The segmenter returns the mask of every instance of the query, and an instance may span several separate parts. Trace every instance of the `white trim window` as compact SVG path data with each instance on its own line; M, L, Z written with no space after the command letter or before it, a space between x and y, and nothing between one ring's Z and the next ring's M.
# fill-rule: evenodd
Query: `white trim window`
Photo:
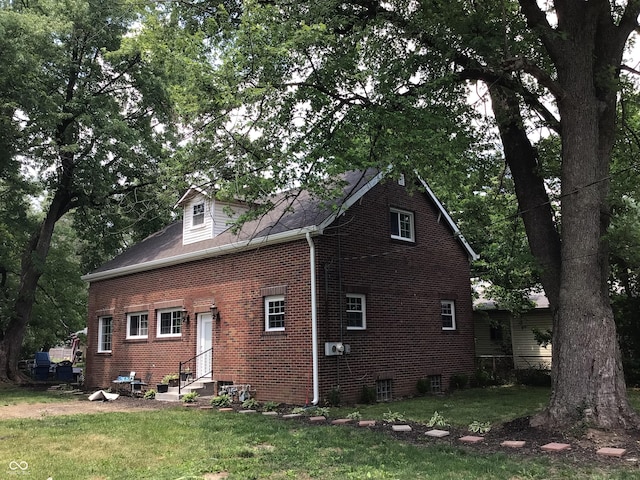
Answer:
M441 310L442 330L456 330L455 306L455 302L452 300L441 300Z
M346 294L346 310L347 330L362 330L366 329L366 299L364 294Z
M98 324L98 347L97 351L101 353L110 353L112 350L112 340L113 318L112 316L105 316L99 317Z
M411 242L415 241L414 222L414 214L411 212L394 208L390 208L390 224L391 238Z
M170 310L162 310L157 312L157 338L177 337L181 337L181 331L183 315L182 309L174 309Z
M268 296L264 297L265 321L265 331L285 331L285 297L281 295L276 296Z
M144 339L148 338L148 312L138 312L134 313L127 313L127 339Z
M199 203L193 205L192 226L198 226L204 224L205 205L203 201Z

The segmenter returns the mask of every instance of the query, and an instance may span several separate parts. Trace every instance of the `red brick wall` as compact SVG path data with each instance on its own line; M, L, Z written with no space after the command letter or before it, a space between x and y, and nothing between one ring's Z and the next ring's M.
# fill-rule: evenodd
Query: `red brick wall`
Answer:
M319 332L320 393L324 399L330 390L340 387L342 402L357 402L363 385L374 386L377 378L391 379L394 397L415 393L417 379L434 374L441 375L445 387L451 374L473 372L473 334L468 260L466 253L443 222L438 223L438 213L423 194L408 195L404 188L391 182L376 187L331 226L323 237L316 237ZM214 374L215 379L253 385L258 399L300 404L312 400L312 367L309 247L305 239L293 242L91 283L89 298L89 338L86 382L89 387L108 387L121 371L135 370L141 379L150 373L153 384L168 373L177 372L179 362L194 355L196 347L196 312L205 312L212 299L219 306L221 321L213 324ZM156 306L162 301L174 301L189 312L191 321L183 326L182 337L175 339L156 339ZM365 293L367 304L367 328L363 331L340 330L339 308L340 292ZM286 286L285 332L264 332L264 287ZM389 239L389 206L414 211L416 226L416 241L413 245ZM141 341L126 340L126 310L131 305L147 305L149 313L149 339ZM110 308L114 321L112 354L97 354L98 311ZM440 299L456 300L457 330L443 333L440 317ZM340 357L324 357L324 341L341 341L351 346L351 354Z

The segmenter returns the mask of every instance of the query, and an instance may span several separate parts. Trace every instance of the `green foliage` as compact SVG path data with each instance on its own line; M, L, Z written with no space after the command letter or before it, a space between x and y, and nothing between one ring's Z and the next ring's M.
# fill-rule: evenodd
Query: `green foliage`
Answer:
M291 411L292 414L300 415L304 415L308 414L308 409L307 409L303 407L294 407Z
M222 408L230 407L232 404L232 400L230 396L226 394L222 394L224 395L220 395L212 397L210 401L210 404L215 407Z
M551 378L550 371L544 367L536 368L518 369L514 371L515 379L518 384L528 386L547 387L551 386Z
M263 411L275 411L279 408L280 404L280 403L272 401L266 401L262 406Z
M326 395L325 401L327 405L332 406L339 406L340 404L340 390L337 388L332 388Z
M346 415L346 418L353 420L360 420L362 417L361 413L358 411L354 411L349 413Z
M442 415L437 411L436 410L426 425L429 427L442 427L449 426L449 421Z
M156 390L152 389L148 389L150 390L146 390L143 396L144 399L155 399L156 393L157 393Z
M242 408L245 409L257 410L260 406L260 403L255 399L251 398L248 399L243 401L242 404Z
M323 416L328 417L330 412L330 408L326 407L319 407L317 406L310 409L308 409L308 413L313 415L316 416Z
M430 393L430 383L428 379L424 378L421 378L417 380L416 384L416 388L419 394L424 395Z
M165 384L169 384L170 382L178 380L179 377L177 373L170 373L172 374L168 374L164 375L161 381L161 383Z
M399 412L394 412L390 410L389 410L382 415L384 421L391 423L398 422L404 422L407 420L406 419L405 415Z
M450 389L455 390L464 389L468 385L469 379L467 375L459 373L451 375L449 383Z
M490 422L482 422L474 421L468 426L468 430L473 433L484 434L488 433L491 429L491 427Z
M195 391L191 391L183 395L181 399L183 403L196 403L199 396L199 393Z
M376 391L375 387L370 386L366 385L363 385L361 390L360 399L360 403L367 404L371 404L375 403L377 398Z

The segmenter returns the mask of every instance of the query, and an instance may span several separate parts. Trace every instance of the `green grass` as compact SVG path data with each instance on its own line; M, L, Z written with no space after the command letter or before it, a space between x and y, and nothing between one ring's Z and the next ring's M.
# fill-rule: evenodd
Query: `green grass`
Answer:
M108 413L0 421L0 478L22 478L9 470L11 462L28 462L27 478L62 480L88 479L93 480L138 479L170 480L203 479L207 473L227 472L229 479L450 479L458 480L475 479L519 480L532 479L633 479L638 471L627 468L609 469L593 466L563 465L544 456L534 461L507 454L482 456L456 447L452 441L435 442L425 440L425 445L409 445L382 434L352 427L312 426L297 421L186 408L179 406L175 408L133 413ZM358 407L364 418L381 418L385 410L402 411L411 420L426 421L436 409L457 424L465 424L471 421L498 421L506 416L533 413L545 400L549 390L512 388L462 391L450 397L428 397L382 405ZM339 409L331 409L331 415L339 414ZM638 394L633 394L634 401L639 401Z
M72 395L66 394L61 391L48 391L46 386L35 388L26 388L5 383L0 382L0 416L2 411L1 406L14 405L24 403L41 403L68 402L75 399Z

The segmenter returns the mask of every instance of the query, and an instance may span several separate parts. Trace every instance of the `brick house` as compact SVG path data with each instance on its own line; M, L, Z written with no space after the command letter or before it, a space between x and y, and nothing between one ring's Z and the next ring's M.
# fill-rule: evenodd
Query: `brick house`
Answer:
M89 287L88 345L85 383L91 388L107 388L120 372L133 370L154 384L167 373L177 372L179 364L199 354L194 366L196 375L217 382L250 385L257 399L297 404L321 403L337 391L342 403L358 402L364 389L383 400L414 394L418 380L425 379L434 391L447 389L451 374L474 372L474 345L469 262L477 256L425 182L410 190L399 180L385 179L383 174L371 171L345 173L342 198L330 204L315 200L306 191L282 196L271 214L244 224L239 232L228 228L229 215L236 216L246 210L242 204L222 204L193 186L176 205L183 209L183 220L167 226L86 276Z

